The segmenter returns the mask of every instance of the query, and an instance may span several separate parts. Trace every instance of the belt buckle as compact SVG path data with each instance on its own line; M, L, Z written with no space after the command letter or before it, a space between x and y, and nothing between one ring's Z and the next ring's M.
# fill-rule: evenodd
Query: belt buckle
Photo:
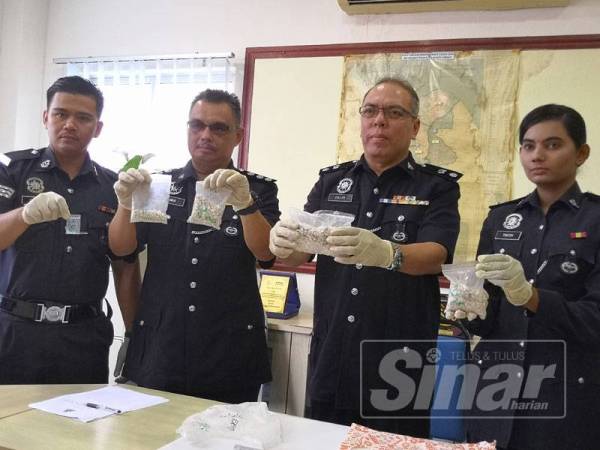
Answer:
M67 305L60 307L55 305L48 307L44 304L38 304L39 318L40 319L36 318L35 321L40 322L44 322L57 323L55 322L67 323L69 322L67 313L71 307L71 305Z

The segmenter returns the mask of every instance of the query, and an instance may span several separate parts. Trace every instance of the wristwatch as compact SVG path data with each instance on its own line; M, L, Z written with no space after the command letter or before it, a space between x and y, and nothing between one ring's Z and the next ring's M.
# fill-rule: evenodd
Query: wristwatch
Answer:
M250 205L245 208L236 211L236 214L242 216L251 214L259 210L259 208L256 197L255 197L254 193L251 192L252 202Z
M401 249L400 245L392 244L392 247L394 251L392 260L391 264L387 267L387 270L394 271L396 271L401 268L403 262L404 256L401 250Z

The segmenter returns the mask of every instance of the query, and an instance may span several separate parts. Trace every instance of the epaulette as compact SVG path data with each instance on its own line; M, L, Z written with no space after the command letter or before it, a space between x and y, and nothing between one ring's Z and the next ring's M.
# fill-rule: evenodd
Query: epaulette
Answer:
M357 160L351 160L353 161L349 161L337 164L320 169L319 174L321 175L325 173L336 172L334 171L342 170L346 170L354 166L357 162Z
M521 202L525 199L527 198L527 196L523 196L525 197L522 197L514 199L504 202L498 203L493 205L489 205L489 208L492 209L499 207L508 205L513 204L517 204Z
M44 149L33 149L31 148L29 149L13 151L4 154L12 161L22 160L33 159L39 158L43 153Z
M268 177L245 170L241 169L238 168L237 171L247 176L247 177L266 182L274 183L278 180Z
M600 195L595 194L591 192L585 192L584 195L585 196L595 201L600 201Z
M447 180L452 181L457 181L461 178L463 174L458 172L441 167L430 164L424 164L416 166L420 168L425 172L439 176Z

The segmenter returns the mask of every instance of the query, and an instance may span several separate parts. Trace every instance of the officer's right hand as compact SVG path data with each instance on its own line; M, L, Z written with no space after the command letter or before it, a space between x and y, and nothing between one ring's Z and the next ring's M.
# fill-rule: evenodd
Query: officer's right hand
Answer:
M119 204L123 207L130 210L132 207L132 194L138 186L144 183L151 183L152 179L150 174L144 169L129 168L126 172L119 172L118 180L114 185L114 190L117 196Z
M296 249L296 243L300 236L297 230L299 226L297 223L289 219L282 219L274 225L270 232L269 248L272 254L280 258L284 259L290 256Z
M68 219L70 216L70 212L65 199L60 195L54 192L45 192L36 196L32 199L24 206L21 214L24 222L30 225L56 220L59 218Z
M115 382L120 383L124 383L128 381L126 377L123 375L123 371L126 359L127 352L129 344L130 338L126 331L123 342L120 347L118 352L117 357L116 363L114 371Z

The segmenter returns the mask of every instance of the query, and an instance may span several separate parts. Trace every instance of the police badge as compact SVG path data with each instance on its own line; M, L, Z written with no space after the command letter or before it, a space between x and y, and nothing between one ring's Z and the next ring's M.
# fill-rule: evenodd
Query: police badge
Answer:
M353 184L353 180L350 178L342 178L338 183L337 188L337 192L342 194L345 193L349 192L351 189Z
M519 227L523 219L522 215L517 213L512 213L514 214L509 214L505 219L503 224L504 228L509 229L514 229Z

